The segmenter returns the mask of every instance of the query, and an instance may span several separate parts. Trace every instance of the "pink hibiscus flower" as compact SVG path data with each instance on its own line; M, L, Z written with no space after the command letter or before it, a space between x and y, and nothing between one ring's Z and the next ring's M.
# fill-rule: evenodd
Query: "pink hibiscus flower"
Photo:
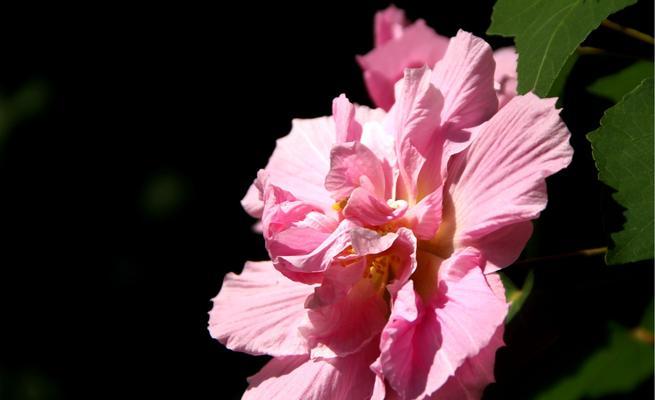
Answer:
M394 103L394 84L403 77L404 69L426 65L432 68L443 56L448 46L449 39L438 34L421 20L411 23L406 19L404 11L392 6L376 13L374 22L375 30L375 48L363 56L358 56L357 60L364 72L364 78L369 94L376 105L388 111ZM493 52L496 65L494 76L494 85L497 95L499 108L503 107L512 98L517 95L517 56L514 47L506 47Z
M532 232L530 220L536 218L547 202L545 178L566 166L571 160L570 134L558 115L554 99L540 99L532 94L515 97L499 111L494 82L494 58L490 47L482 40L460 30L434 68L407 69L396 87L395 101L389 112L352 105L343 95L333 101L333 117L294 121L290 134L279 140L266 168L261 171L241 203L260 223L271 261L246 263L242 275L228 274L210 312L210 334L233 350L274 356L260 372L250 378L245 399L369 399L480 398L485 385L492 382L496 349L503 345L503 324L507 311L503 287L495 271L515 261Z

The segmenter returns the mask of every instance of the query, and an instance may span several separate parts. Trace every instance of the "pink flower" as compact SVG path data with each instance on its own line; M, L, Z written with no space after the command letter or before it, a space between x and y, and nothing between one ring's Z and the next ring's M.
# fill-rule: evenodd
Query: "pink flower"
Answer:
M262 170L241 203L260 223L271 261L246 263L242 275L228 274L210 312L210 334L233 350L274 356L260 372L250 378L245 399L370 399L480 398L485 385L493 381L494 352L502 345L503 325L507 310L503 287L495 271L515 261L532 232L531 222L547 204L545 178L567 166L572 156L568 130L559 118L554 99L540 99L532 94L514 97L500 111L494 85L494 59L490 47L482 40L460 30L432 70L426 67L407 69L396 87L395 100L388 113L352 105L343 95L333 101L333 116L295 121L289 135L279 140L266 168Z
M358 56L357 60L364 72L364 79L370 96L375 104L385 110L389 110L394 102L394 84L402 78L404 69L418 67L426 65L432 68L443 56L448 46L449 39L438 34L421 20L411 23L406 19L404 11L399 9L392 5L382 11L377 12L375 16L375 48L363 56ZM509 100L517 94L517 55L513 47L505 47L494 52L496 67L494 76L495 86L498 98L499 108L503 107Z

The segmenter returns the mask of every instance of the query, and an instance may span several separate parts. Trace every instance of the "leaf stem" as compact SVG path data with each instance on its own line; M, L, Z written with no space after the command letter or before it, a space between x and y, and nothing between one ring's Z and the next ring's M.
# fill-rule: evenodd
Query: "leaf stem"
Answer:
M651 45L655 45L655 40L652 36L628 27L625 27L608 19L606 19L600 24L607 28L621 33L625 35L649 44Z
M577 50L578 54L583 55L606 55L610 53L607 50L595 47L585 46L579 46Z
M571 252L556 255L539 257L516 261L513 265L538 263L542 262L562 259L574 257L588 257L606 254L608 250L607 246L595 248L583 249Z

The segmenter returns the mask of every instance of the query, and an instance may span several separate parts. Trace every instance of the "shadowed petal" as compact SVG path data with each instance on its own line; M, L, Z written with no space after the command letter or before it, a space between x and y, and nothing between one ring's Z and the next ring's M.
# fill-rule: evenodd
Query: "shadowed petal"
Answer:
M555 109L555 99L541 99L532 94L515 97L489 121L478 128L476 138L469 148L455 157L449 167L449 191L454 209L454 215L448 215L455 221L454 248L479 244L485 249L496 252L484 255L500 266L515 259L522 247L517 244L525 241L529 233L527 225L511 230L498 231L499 229L536 218L545 207L547 200L545 178L565 167L570 163L573 151L569 143L569 131L559 117L559 111ZM504 258L499 253L501 248L509 251Z
M375 342L369 347L359 352L347 357L325 360L321 359L311 360L306 356L298 356L274 358L259 372L248 379L250 385L243 396L243 400L321 400L325 399L342 400L362 400L369 399L373 390L376 375L368 368L377 355L377 347Z
M210 312L209 329L211 336L223 343L228 349L255 354L268 354L274 356L304 354L309 352L306 339L301 335L298 329L306 319L306 311L303 306L306 298L313 293L314 286L297 283L286 278L275 269L270 261L263 262L247 262L242 273L238 275L231 273L226 275L220 292L213 300L213 307Z

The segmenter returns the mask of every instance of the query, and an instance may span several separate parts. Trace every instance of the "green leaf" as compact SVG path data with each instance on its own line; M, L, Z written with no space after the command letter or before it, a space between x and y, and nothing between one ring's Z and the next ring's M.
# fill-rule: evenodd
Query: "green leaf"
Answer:
M588 87L588 91L593 94L598 96L607 98L616 103L626 94L635 87L642 81L647 78L653 76L653 62L649 61L637 61L626 68L612 75L600 78Z
M653 354L652 331L644 333L642 327L629 330L617 324L610 324L610 336L609 343L598 350L585 360L574 373L550 386L547 390L536 396L537 400L570 400L585 398L597 398L611 394L617 394L629 392L652 375L653 371Z
M492 21L487 33L511 37L515 37L515 42L519 56L518 65L518 90L521 94L532 91L540 96L547 96L560 71L581 42L606 18L611 14L637 2L636 0L498 0L493 8Z
M510 322L523 306L533 287L534 281L534 274L532 270L528 274L522 288L519 289L503 272L499 272L499 275L505 288L507 301L510 305L506 319L506 323Z
M592 145L592 150L600 180L618 191L613 194L614 199L628 210L624 213L626 220L623 230L612 234L614 245L607 253L606 260L608 264L621 264L653 258L653 169L654 124L653 111L653 78L645 80L617 104L606 111L600 122L601 127L587 136Z
M575 51L567 60L552 85L546 97L556 97L561 98L563 94L565 85L572 70L575 64L579 58L579 54ZM559 102L561 99L557 102L559 107Z

